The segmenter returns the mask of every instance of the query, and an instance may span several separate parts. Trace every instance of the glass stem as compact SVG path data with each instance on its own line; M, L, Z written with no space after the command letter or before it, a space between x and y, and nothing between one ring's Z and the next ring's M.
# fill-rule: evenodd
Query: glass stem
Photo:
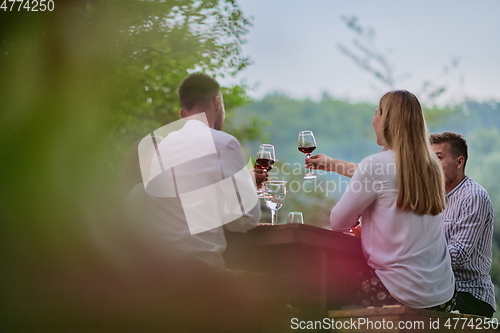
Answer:
M274 225L278 224L276 222L276 210L273 210L272 208L271 213L271 225Z

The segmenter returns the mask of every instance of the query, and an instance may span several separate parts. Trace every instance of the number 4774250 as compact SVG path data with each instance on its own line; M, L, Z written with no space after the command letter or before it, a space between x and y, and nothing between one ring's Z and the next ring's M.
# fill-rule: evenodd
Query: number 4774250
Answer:
M46 11L53 11L55 7L55 4L53 0L1 0L0 11L30 11L34 12L41 11L41 12Z
M492 329L498 329L499 323L497 319L495 318L492 319L475 317L476 318L467 318L449 318L445 321L444 325L447 329L451 329L455 330L459 329L462 330L467 328L470 329L483 329L487 330Z

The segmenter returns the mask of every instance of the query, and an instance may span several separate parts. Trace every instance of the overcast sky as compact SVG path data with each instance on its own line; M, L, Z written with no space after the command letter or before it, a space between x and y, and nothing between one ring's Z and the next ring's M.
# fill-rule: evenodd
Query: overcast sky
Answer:
M500 99L500 0L421 0L415 1L375 0L237 0L245 15L253 17L253 23L243 52L253 60L253 64L239 75L237 79L245 79L250 85L259 84L250 94L257 99L270 92L280 91L297 98L319 98L325 91L335 97L357 101L378 101L381 92L390 90L340 52L338 43L354 50L352 42L355 35L341 19L342 15L349 17L357 15L359 25L372 27L375 32L374 43L394 67L395 76L408 76L396 84L395 89L407 89L417 94L425 79L445 84L451 89L439 102L455 102L467 97L481 100ZM459 67L446 76L441 75L445 65L449 65L454 58L460 59Z

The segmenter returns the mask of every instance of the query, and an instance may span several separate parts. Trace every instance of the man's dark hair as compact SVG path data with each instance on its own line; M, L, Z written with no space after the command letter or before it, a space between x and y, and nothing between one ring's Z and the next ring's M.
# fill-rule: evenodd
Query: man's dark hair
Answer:
M449 143L450 151L453 157L456 158L460 156L464 156L464 168L468 158L468 148L467 143L464 137L460 134L452 132L445 132L438 134L430 134L430 140L431 144Z
M220 86L218 82L207 74L201 73L194 73L189 75L183 80L179 86L178 91L181 108L187 111L191 110L196 106L207 107L214 96L215 97L220 91Z

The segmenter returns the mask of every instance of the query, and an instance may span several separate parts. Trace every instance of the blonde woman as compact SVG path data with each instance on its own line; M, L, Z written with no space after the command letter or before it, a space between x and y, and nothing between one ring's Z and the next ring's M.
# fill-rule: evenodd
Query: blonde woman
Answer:
M450 257L442 230L440 214L445 207L444 177L440 165L430 147L423 112L418 99L409 91L390 91L382 97L373 119L373 124L378 144L384 148L382 152L370 156L362 160L359 165L332 159L322 154L306 159L309 168L338 172L352 177L348 188L331 212L330 223L333 230L346 230L353 226L362 214L363 220L361 238L364 254L372 271L362 273L358 301L365 306L380 306L400 303L409 307L449 311L453 308L455 300L454 276L452 271Z

